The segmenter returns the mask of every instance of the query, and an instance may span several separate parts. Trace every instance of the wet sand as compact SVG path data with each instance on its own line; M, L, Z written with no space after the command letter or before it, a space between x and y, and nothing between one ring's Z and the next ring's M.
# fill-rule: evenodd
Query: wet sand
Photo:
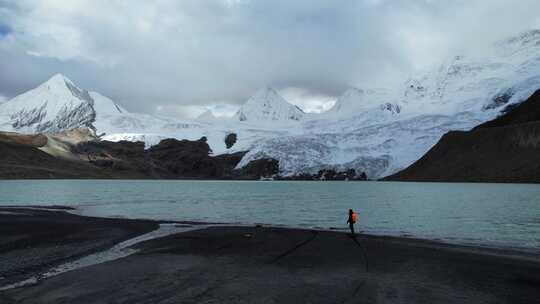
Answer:
M64 212L72 209L67 207L57 206L42 207L34 206L30 208L10 207L0 207L0 287L22 280L65 262L70 261L97 251L111 247L115 244L158 228L158 223L150 221L139 221L119 219L109 219L89 217L83 217Z
M413 239L360 235L355 240L344 233L267 227L244 227L216 226L155 239L136 245L140 250L137 254L121 259L68 272L42 281L35 285L0 292L0 303L537 303L540 298L540 257L513 252L452 245ZM152 229L153 222L114 220L77 217L80 222L79 239L69 245L69 234L34 237L35 233L46 232L58 218L75 217L57 212L41 211L33 215L32 225L23 232L29 238L28 247L14 247L19 254L11 254L10 244L18 241L13 235L23 235L15 219L23 220L26 215L0 214L2 229L9 220L13 223L11 241L2 237L0 254L3 272L7 265L32 264L24 251L37 247L30 240L39 240L52 245L50 238L56 237L59 245L65 247L66 252L78 251L79 243L95 249L102 246L104 235L93 232L97 225L100 231L121 231L133 233L137 230ZM11 279L15 272L10 272L3 281Z

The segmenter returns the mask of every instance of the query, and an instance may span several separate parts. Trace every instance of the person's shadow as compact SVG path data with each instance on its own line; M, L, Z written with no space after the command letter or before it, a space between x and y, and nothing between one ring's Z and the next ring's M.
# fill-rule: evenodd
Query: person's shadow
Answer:
M367 253L364 247L363 247L358 239L356 234L351 234L353 235L348 235L361 250L365 263L366 272L369 272L369 265Z

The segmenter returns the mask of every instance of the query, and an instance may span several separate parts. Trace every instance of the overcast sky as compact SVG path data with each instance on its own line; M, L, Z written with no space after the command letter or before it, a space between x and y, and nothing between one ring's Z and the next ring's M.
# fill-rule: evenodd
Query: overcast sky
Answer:
M82 88L97 91L114 99L131 111L192 116L209 107L220 113L231 113L260 87L271 86L279 90L285 98L309 111L322 111L348 86L365 87L396 86L417 70L429 68L449 56L467 49L477 49L492 41L532 28L540 28L540 1L536 0L297 0L166 0L156 1L112 0L10 0L0 0L0 102L36 86L56 73L63 73Z

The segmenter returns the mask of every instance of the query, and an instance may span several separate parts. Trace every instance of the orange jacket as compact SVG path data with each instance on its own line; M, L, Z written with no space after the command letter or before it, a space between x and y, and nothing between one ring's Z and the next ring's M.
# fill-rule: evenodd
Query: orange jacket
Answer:
M356 223L357 219L357 214L353 212L351 215L351 219L353 224Z

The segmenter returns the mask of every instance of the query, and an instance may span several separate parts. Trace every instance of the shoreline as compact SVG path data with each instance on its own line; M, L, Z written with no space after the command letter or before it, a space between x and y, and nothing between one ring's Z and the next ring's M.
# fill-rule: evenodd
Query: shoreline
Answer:
M0 261L1 285L7 285L40 273L60 264L71 261L108 248L116 244L158 228L158 223L154 221L104 218L79 216L69 212L76 209L64 206L23 206L7 207L1 206L0 211L0 233L3 237L0 241Z
M74 180L91 180L102 181L111 180L118 181L122 180L131 181L198 181L196 182L207 181L242 182L367 182L390 183L399 183L446 184L485 184L508 185L539 185L540 182L528 181L453 181L431 180L391 180L384 177L378 179L356 180L313 180L291 179L259 180L261 179L229 179L225 178L221 179L211 178L195 178L191 177L181 178L155 178L149 177L145 178L137 177L132 178L126 177L105 177L101 178L95 177L91 177L45 178L41 177L31 178L6 178L0 177L0 181L22 181L31 180L35 181Z
M421 239L359 234L354 240L346 233L337 231L265 226L246 226L215 224L207 226L179 222L173 226L183 227L187 225L192 228L188 231L145 240L132 247L138 251L125 257L72 270L40 281L36 284L0 292L2 303L23 303L63 302L92 303L165 302L169 300L191 302L221 299L233 299L228 302L265 302L270 299L279 299L278 303L294 303L304 298L323 303L341 301L340 291L347 294L366 295L366 303L392 303L397 299L421 303L478 302L497 299L506 304L540 297L540 256L478 247L456 245ZM1 232L11 232L0 242L0 285L4 286L31 274L37 274L69 261L105 250L119 243L156 230L157 221L99 218L74 215L57 206L58 210L41 210L37 208L0 208ZM67 233L60 239L43 234L46 229ZM88 298L88 293L101 295L102 297ZM47 250L59 247L52 256ZM22 238L28 238L22 247Z
M60 177L54 177L46 178L42 177L12 178L8 178L0 177L0 182L9 181L25 181L29 180L36 181L47 181L62 180L66 181L73 180L89 180L104 181L108 180L115 181L119 181L123 180L130 181L195 181L199 182L203 181L246 182L366 182L389 183L411 183L434 184L469 184L473 185L478 184L515 185L539 185L540 182L530 181L519 181L514 180L502 181L498 180L490 181L476 181L434 180L421 179L415 180L399 180L387 179L388 176L376 179L358 180L360 179L342 180L327 180L305 179L280 179L268 180L241 178L198 178L194 177L176 178L171 178L139 177L132 177L134 178L119 176L121 177L90 177L68 177L64 178Z
M260 222L247 223L239 222L210 222L190 220L159 219L149 218L111 217L87 214L79 214L74 211L80 210L76 206L60 205L0 205L0 215L7 209L12 208L47 211L58 211L85 218L90 218L150 222L154 223L158 225L163 224L196 225L195 226L201 225L232 227L253 227L259 226L269 228L274 228L296 230L308 230L312 231L344 233L348 234L349 229L346 227L329 227L276 224ZM445 246L487 253L497 253L510 256L522 256L527 258L540 260L540 248L517 246L509 244L478 243L459 240L455 241L435 236L418 236L407 233L387 233L367 232L360 229L356 233L365 237L382 238L392 240L405 240L441 246Z

